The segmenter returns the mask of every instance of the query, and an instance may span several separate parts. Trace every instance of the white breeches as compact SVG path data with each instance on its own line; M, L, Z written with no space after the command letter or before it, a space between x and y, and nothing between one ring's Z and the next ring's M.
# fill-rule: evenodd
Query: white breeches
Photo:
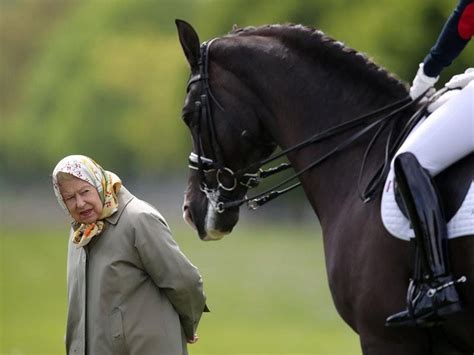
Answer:
M405 152L411 152L416 156L420 164L434 176L458 160L474 151L474 81L471 81L468 85L454 95L445 103L437 109L423 121L401 146L394 157Z

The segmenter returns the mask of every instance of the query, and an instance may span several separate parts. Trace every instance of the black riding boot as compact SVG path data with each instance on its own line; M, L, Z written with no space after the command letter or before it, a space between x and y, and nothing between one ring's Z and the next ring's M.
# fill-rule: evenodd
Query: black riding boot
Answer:
M449 272L447 249L447 231L446 222L442 213L439 198L433 184L430 176L421 166L414 155L410 153L403 153L395 159L395 172L397 185L414 230L417 254L420 258L418 265L419 270L415 270L414 279L411 280L407 295L407 310L401 312L388 317L386 321L386 326L432 326L441 322L444 317L462 310L455 284L464 280L455 281Z

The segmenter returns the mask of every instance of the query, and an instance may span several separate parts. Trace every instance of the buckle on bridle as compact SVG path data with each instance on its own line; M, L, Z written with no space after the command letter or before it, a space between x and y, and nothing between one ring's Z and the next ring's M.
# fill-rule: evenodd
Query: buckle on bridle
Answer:
M239 182L240 184L241 185L249 189L257 187L260 183L261 179L261 169L259 169L259 172L252 174L250 173L246 173L242 176L248 180L244 181L246 180L243 180Z
M247 207L251 210L257 210L260 206L257 200L256 199L252 199L252 200L247 201Z

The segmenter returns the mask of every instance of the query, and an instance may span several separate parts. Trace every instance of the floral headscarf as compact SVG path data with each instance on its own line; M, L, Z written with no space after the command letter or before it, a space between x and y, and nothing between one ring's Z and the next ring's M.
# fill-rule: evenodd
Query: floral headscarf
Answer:
M73 155L63 158L56 166L52 175L53 189L59 204L69 215L69 211L61 194L58 183L58 173L66 173L76 177L87 182L96 188L98 192L103 205L102 212L97 223L82 224L74 231L72 240L77 248L82 247L90 242L93 237L98 235L103 231L104 223L102 220L110 216L116 212L118 208L117 194L122 185L119 177L113 173L105 170L98 164L90 158L82 155Z

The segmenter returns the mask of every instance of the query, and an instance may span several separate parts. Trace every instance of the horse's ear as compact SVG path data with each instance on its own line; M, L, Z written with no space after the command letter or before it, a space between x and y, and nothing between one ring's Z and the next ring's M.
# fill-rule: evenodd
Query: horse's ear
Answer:
M191 69L196 69L198 66L198 62L200 54L200 43L199 38L196 32L192 26L188 23L182 20L176 19L175 21L177 28L180 42L187 60L191 67Z

